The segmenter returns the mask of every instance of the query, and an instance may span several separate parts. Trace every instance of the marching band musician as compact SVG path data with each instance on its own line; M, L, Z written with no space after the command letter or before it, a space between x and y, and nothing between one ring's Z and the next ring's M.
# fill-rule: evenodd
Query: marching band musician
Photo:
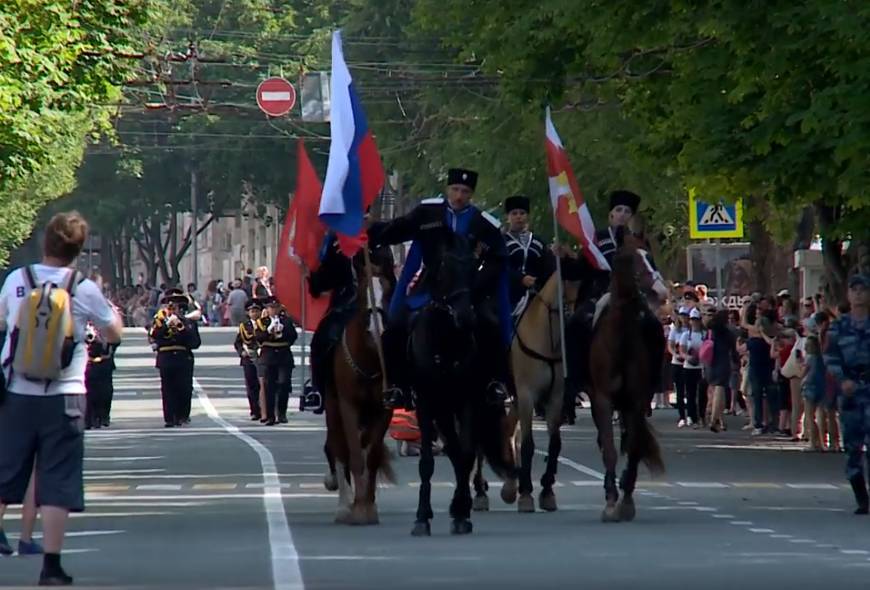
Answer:
M251 420L259 420L261 416L261 410L259 401L260 395L260 381L258 373L259 350L260 346L256 338L257 323L262 314L262 305L255 299L246 303L246 308L249 318L240 324L234 346L240 357L240 364L243 370L250 410Z
M88 351L88 358L85 376L85 383L87 392L86 429L109 427L111 407L113 396L113 379L112 374L115 369L114 352L118 345L108 343L102 336L93 324L88 323L85 334L85 341Z
M292 372L294 361L290 348L298 336L295 324L286 313L278 300L271 296L265 299L266 314L257 321L256 338L260 345L260 360L265 376L265 395L266 425L273 425L277 422L286 423Z
M196 322L186 316L189 299L180 289L169 289L161 300L162 307L155 316L148 335L157 351L156 365L160 372L164 419L166 428L181 426L189 421L193 384L193 351L200 346L201 341Z

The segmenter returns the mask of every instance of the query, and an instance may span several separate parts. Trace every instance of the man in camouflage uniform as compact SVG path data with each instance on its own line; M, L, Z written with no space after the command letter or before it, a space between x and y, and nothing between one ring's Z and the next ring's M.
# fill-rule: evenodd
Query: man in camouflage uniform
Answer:
M870 503L863 464L864 454L861 447L866 444L870 448L870 320L867 315L870 302L870 275L854 275L849 281L848 297L851 308L850 313L843 315L831 324L828 334L828 341L824 356L827 369L839 382L842 393L840 401L840 416L845 449L847 457L846 474L854 492L857 504L856 514L868 514Z

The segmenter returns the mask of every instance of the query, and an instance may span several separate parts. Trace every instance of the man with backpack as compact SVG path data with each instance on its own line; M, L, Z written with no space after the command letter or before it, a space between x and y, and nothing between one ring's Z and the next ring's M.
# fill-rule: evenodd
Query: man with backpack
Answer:
M35 499L42 513L45 552L39 585L69 585L74 580L62 569L60 557L66 523L70 511L77 512L84 510L83 466L86 389L84 380L88 353L83 343L88 322L93 322L111 344L120 342L124 323L118 310L106 300L98 286L71 269L88 236L88 225L77 212L55 214L45 230L43 262L12 271L0 290L0 331L5 332L1 361L5 385L0 391L0 504L19 504L23 501L34 462L38 484Z

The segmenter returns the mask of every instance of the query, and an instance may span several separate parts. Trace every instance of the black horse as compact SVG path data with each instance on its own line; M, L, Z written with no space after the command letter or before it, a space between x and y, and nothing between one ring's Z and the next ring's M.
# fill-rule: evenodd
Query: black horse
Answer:
M417 396L417 414L422 439L419 469L421 481L416 521L412 533L415 537L431 535L431 480L434 470L432 444L436 437L436 427L445 444L444 451L453 466L456 482L456 489L450 506L451 534L468 534L472 532L470 478L476 457L476 449L482 449L494 471L501 477L512 477L514 470L503 457L501 420L504 414L504 408L486 403L484 392L488 377L476 367L479 354L476 313L472 301L472 285L479 263L467 239L458 234L448 233L443 240L439 266L434 271L436 279L430 301L411 321L408 351L414 374L413 386Z

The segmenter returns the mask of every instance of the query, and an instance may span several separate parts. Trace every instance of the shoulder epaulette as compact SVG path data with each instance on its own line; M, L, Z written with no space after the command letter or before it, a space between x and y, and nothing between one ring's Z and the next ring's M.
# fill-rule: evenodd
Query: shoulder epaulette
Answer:
M497 228L501 228L501 221L497 218L491 214L486 211L481 210L481 216L485 219L490 223Z

